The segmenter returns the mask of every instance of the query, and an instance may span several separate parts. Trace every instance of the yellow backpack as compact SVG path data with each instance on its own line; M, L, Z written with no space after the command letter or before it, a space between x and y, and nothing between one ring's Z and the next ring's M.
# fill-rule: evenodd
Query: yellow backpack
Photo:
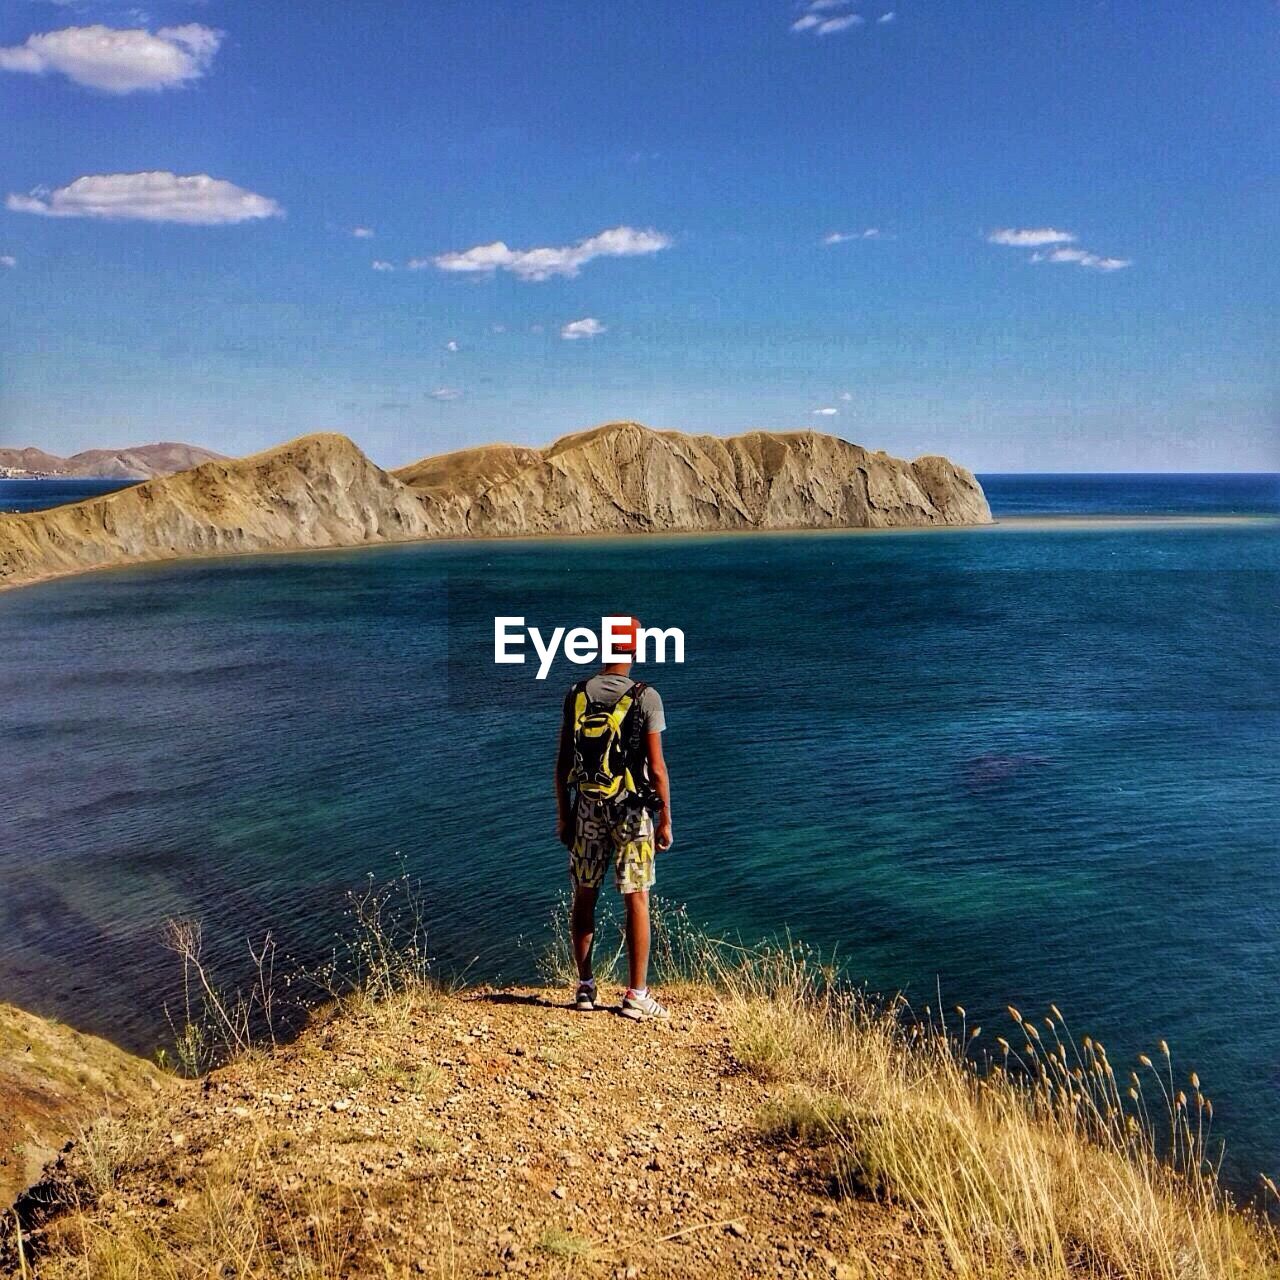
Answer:
M636 681L612 704L594 701L587 696L585 679L573 687L571 707L574 761L570 779L582 796L592 800L613 800L625 794L640 795L643 778L643 761L638 714L632 715L646 686Z

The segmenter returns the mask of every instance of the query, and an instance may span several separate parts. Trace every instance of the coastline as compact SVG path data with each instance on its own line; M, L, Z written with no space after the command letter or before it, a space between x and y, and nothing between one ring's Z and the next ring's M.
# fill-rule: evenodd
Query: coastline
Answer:
M1116 530L1280 526L1280 515L1245 514L1161 514L1134 516L1100 515L1027 515L994 517L990 523L946 525L814 527L706 530L661 530L639 533L475 535L468 537L427 537L307 547L290 547L158 557L129 557L106 563L43 574L19 581L0 582L0 595L65 579L140 567L236 561L266 557L284 557L428 545L452 546L478 544L505 546L528 544L645 542L655 539L689 541L716 541L735 538L822 537L840 538L849 536L1042 531L1079 532ZM0 513L0 519L18 513Z

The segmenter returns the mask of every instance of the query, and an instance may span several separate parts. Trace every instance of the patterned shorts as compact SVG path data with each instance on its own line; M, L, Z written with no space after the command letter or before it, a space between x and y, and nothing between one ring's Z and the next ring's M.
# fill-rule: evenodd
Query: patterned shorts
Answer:
M575 810L573 843L570 849L570 874L575 884L594 889L602 885L607 863L613 861L618 890L625 894L649 889L655 883L655 829L652 814L647 809L579 798Z

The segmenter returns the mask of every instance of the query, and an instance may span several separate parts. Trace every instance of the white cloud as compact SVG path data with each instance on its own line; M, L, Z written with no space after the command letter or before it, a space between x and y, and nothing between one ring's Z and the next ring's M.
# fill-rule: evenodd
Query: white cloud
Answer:
M444 253L429 259L414 259L409 262L410 269L420 269L430 264L445 272L491 274L500 269L508 271L525 281L538 282L557 276L575 277L583 265L598 257L624 257L648 255L670 247L672 239L655 230L620 226L606 230L568 246L513 250L503 241L475 246L464 251Z
M451 339L445 344L445 348L448 352L457 353L460 349L458 342Z
M463 393L459 388L448 386L440 386L428 393L430 398L440 401L453 401L461 398Z
M882 238L883 234L880 229L872 227L856 232L844 232L834 231L827 234L822 240L823 246L833 246L857 240Z
M837 12L850 9L853 0L809 0L804 12L791 25L791 31L798 33L809 33L818 37L834 34L865 23L863 16L855 12Z
M507 330L505 325L500 323L496 323L491 326L491 331L495 334L505 334Z
M567 340L589 339L604 333L607 327L593 317L588 317L565 324L560 331L560 336Z
M373 270L377 272L390 272L395 270L394 266L391 262L384 260L373 260L371 265Z
M811 412L817 416L835 416L840 412L837 408L828 406L815 409Z
M363 239L374 238L375 232L372 228L364 226L357 226L352 229L351 234L354 238Z
M847 391L840 393L839 399L843 402L851 402L853 398L852 394Z
M1001 228L992 231L986 237L989 243L1014 247L1038 247L1055 244L1074 243L1078 237L1073 233L1052 228Z
M167 172L83 176L56 191L40 187L25 195L9 194L5 205L10 211L30 213L49 217L78 217L208 225L230 224L284 215L284 209L273 199L246 190L230 182L205 175L180 176Z
M1029 260L1034 263L1074 264L1086 268L1105 271L1116 271L1132 265L1131 260L1100 255L1075 245L1078 238L1074 233L1047 227L1043 228L1004 228L991 231L986 238L989 243L1006 246L1035 249Z
M0 47L0 70L32 74L59 73L78 84L116 94L165 89L196 80L206 73L224 37L222 32L192 22L181 26L162 28L153 33L143 29L117 29L99 25L69 28L30 36L21 46Z
M14 268L17 264L17 258L11 255L0 255L0 267L7 268Z
M1103 256L1078 248L1059 248L1046 253L1034 253L1030 260L1034 262L1047 262L1057 264L1073 264L1086 268L1107 271L1119 270L1132 265L1132 260Z
M880 16L877 20L878 24L886 24L895 21L896 17L896 11L887 11Z

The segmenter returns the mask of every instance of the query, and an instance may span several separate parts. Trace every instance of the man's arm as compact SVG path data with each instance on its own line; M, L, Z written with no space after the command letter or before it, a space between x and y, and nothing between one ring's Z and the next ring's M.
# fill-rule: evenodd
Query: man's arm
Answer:
M661 732L651 730L647 735L648 762L650 778L662 804L656 830L656 839L659 848L665 850L671 846L673 839L669 777L663 753Z
M557 838L564 844L568 845L572 839L572 809L569 785L569 778L573 761L573 742L566 715L562 717L559 744L555 768L555 787L557 806Z

